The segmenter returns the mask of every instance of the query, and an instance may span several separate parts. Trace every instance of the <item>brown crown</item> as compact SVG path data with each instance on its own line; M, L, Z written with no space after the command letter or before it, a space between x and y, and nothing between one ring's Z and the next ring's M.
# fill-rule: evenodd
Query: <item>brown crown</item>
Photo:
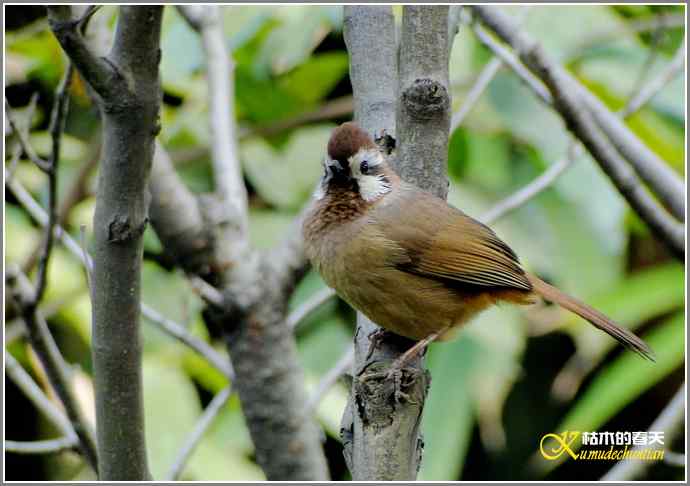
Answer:
M376 146L368 134L353 122L346 122L335 129L332 134L328 144L328 155L333 160L337 160L344 163L353 155L363 148L375 148Z

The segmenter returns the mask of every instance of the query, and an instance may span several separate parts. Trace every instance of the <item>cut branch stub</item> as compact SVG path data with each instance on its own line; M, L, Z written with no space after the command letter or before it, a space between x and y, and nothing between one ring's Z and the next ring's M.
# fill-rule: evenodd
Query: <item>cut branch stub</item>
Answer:
M450 99L446 87L441 83L429 78L419 78L403 91L401 102L403 108L410 117L418 121L430 120L437 116L442 116L450 107Z

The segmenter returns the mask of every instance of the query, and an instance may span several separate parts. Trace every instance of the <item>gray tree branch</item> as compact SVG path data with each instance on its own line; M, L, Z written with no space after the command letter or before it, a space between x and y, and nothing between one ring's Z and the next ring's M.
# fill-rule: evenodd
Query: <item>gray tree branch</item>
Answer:
M74 449L78 446L78 439L67 437L60 437L62 438L26 442L22 441L16 441L8 440L4 441L5 451L17 454L46 454L62 452L62 451Z
M257 461L270 480L323 480L329 476L321 445L319 432L313 419L305 414L304 382L291 329L285 323L287 300L294 285L306 267L300 240L291 235L287 238L285 244L263 254L251 247L248 236L246 192L235 152L236 137L232 111L211 109L209 124L218 128L213 133L212 150L217 194L200 198L200 217L187 218L186 213L170 213L170 206L157 202L162 191L152 191L154 205L169 212L167 216L160 211L152 212L154 226L165 248L182 245L193 249L189 234L210 234L210 248L200 265L190 265L184 261L179 262L186 271L200 276L218 288L224 299L223 306L209 304L204 313L205 318L223 328L236 376L233 385L237 391L256 451ZM199 30L203 40L208 70L210 103L230 105L234 97L232 84L219 79L231 77L232 72L219 23L211 18L220 16L216 10L203 7L183 10L193 27ZM175 187L175 198L195 213L194 196L182 194L188 189L170 179L166 190ZM173 218L188 219L177 223L189 231L177 235L177 242L160 230L165 221ZM167 176L176 177L169 166ZM231 138L230 144L218 139Z
M447 6L404 7L398 66L394 22L390 7L346 6L345 10L344 35L350 58L350 72L355 100L355 119L365 130L379 139L386 135L397 136L395 166L403 178L445 197L448 185L445 175L449 122L450 95L448 89L448 38L449 26ZM371 353L369 336L380 328L359 314L356 333L352 393L343 417L341 436L344 443L346 460L355 480L415 480L421 457L420 420L429 380L419 358L404 370L403 382L404 392L411 398L398 401L397 384L385 379L387 369L391 362L412 345L412 341L385 332Z
M139 324L140 298L140 275L143 245L142 237L148 218L147 186L154 149L154 139L159 129L158 114L161 96L158 75L160 56L159 40L163 7L157 6L121 7L112 48L106 58L95 56L84 43L77 21L72 20L69 6L49 7L50 24L58 40L84 78L99 95L103 118L103 146L94 219L95 245L93 279L93 353L99 459L99 478L106 480L150 480L146 455L141 368L141 348Z
M670 447L673 440L680 433L684 431L683 423L685 412L686 385L684 383L659 415L650 426L649 431L664 432L664 446L655 445L651 447L662 448L666 448ZM600 479L603 481L614 481L618 482L631 481L641 476L650 465L651 461L643 461L628 459L619 462ZM633 451L643 449L650 446L636 446Z
M674 174L670 180L665 175L670 169L662 162L640 161L641 153L648 152L615 115L611 114L597 99L578 84L561 68L552 62L537 43L519 31L504 14L492 7L473 6L473 10L482 21L515 49L521 59L549 88L554 105L566 122L569 128L582 142L632 207L650 227L669 247L677 257L684 255L684 225L676 222L660 207L646 191L636 174L616 150L626 150L625 155L629 157L631 146L641 151L628 159L641 174L649 169L656 174L648 181L662 199L670 194L666 189L677 186L678 179ZM670 185L660 190L656 185L662 178ZM600 129L610 137L613 144L601 133ZM582 108L582 100L587 108Z
M63 405L71 424L70 434L75 433L79 440L79 445L86 461L97 472L98 466L96 443L93 431L86 421L70 386L71 381L69 367L62 356L54 340L46 322L35 301L36 291L26 276L16 269L8 269L7 282L9 291L21 310L26 327L29 340L44 368L49 381Z

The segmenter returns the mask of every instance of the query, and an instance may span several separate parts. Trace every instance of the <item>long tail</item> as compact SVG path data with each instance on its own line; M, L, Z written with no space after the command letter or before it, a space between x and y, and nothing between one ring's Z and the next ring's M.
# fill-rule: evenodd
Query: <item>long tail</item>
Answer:
M599 329L605 332L614 338L627 348L652 361L655 361L654 354L650 347L642 340L630 331L620 326L605 315L582 302L566 294L531 274L527 274L528 279L532 285L534 291L545 299L573 312L586 320Z

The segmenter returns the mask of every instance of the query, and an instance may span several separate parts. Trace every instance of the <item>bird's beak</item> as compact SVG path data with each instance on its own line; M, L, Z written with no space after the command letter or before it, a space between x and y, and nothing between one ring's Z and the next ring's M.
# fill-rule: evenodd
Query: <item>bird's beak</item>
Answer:
M346 170L341 164L338 160L333 160L329 158L326 161L326 165L328 170L332 175L332 176L336 178L341 177L345 174Z

